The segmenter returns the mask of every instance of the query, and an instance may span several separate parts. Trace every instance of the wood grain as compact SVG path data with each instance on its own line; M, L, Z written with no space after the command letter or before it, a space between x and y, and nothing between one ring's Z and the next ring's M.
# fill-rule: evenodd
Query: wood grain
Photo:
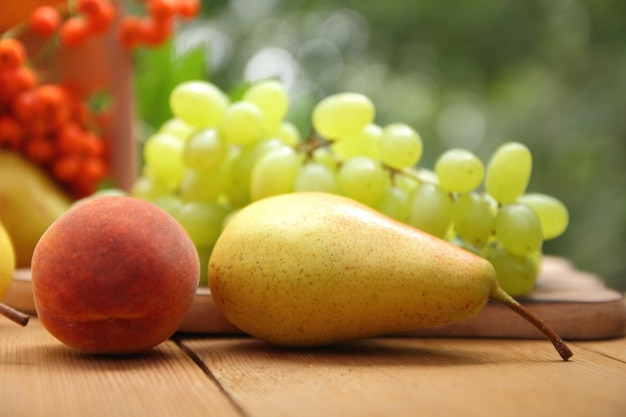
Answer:
M0 416L21 417L147 416L226 417L336 416L347 417L390 416L524 417L533 416L574 417L622 417L626 409L626 360L626 338L604 341L571 342L574 358L563 363L547 341L529 340L382 337L361 340L321 349L280 349L243 335L226 337L199 335L192 337L180 335L143 354L113 357L98 357L81 354L66 347L50 336L35 317L27 327L22 328L7 320L0 321Z
M255 340L243 337L222 339L191 339L182 341L183 345L196 353L246 415L251 417L312 416L397 416L505 416L509 417L548 416L584 417L593 416L614 417L623 416L626 409L626 364L590 350L574 347L574 359L563 363L548 342L472 339L377 338L348 343L331 348L306 350L287 350L276 348Z
M173 342L169 341L144 354L129 356L114 357L90 356L69 349L45 332L38 320L34 319L26 328L21 328L6 320L0 321L0 366L1 370L0 401L0 415L9 417L52 416L149 416L153 417L192 416L240 416L239 411L212 380Z
M605 355L610 358L626 363L626 339L622 338L620 339L597 341L591 341L578 344L580 347ZM624 388L626 393L626 385Z

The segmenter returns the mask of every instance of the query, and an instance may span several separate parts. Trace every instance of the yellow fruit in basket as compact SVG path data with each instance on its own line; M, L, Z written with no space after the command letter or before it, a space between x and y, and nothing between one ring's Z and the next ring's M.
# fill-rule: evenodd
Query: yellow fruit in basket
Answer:
M69 209L72 201L50 177L40 168L32 164L16 153L8 151L0 151L0 218L13 243L17 268L29 267L35 246L43 233L59 216Z
M2 300L6 295L12 280L15 267L15 256L10 238L4 226L0 222L0 300Z

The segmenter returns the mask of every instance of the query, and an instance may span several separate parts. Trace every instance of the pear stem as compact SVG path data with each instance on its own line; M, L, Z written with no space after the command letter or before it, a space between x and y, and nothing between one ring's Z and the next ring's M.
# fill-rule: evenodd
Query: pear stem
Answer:
M552 329L541 319L522 305L498 286L491 291L490 298L505 305L528 321L541 331L549 339L564 361L567 361L574 354L556 332Z
M27 326L30 316L18 311L4 304L0 303L0 314L6 317L16 323L22 326Z

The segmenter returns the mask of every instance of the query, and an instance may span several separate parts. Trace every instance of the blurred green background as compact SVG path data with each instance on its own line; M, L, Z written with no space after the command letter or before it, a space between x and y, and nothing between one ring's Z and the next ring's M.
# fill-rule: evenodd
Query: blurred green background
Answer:
M172 43L155 50L138 50L135 56L138 111L144 137L170 117L167 98L174 85L185 79L203 78L234 94L247 82L266 77L279 77L289 88L293 106L288 117L306 134L312 105L323 96L340 91L357 91L367 94L377 106L376 123L405 122L416 128L424 139L425 153L420 165L431 169L437 156L445 149L459 146L473 151L485 161L500 143L513 140L525 143L534 155L534 169L529 190L554 195L569 207L571 218L567 233L543 246L546 253L570 258L578 268L600 274L611 287L626 291L626 203L623 183L626 177L626 2L619 0L343 0L205 0L201 18L179 27Z

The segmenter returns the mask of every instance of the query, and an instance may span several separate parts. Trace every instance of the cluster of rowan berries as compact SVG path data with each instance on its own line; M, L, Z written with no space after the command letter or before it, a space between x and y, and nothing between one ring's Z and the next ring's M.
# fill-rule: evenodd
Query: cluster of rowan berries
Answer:
M177 16L183 19L192 19L198 15L201 7L200 0L146 0L146 14L142 16L127 15L122 17L117 33L119 43L128 50L142 45L152 47L160 45L172 35L175 17Z
M116 6L108 0L77 0L75 4L75 8L65 19L61 11L53 6L40 6L31 13L29 20L29 26L32 31L37 34L44 37L49 37L58 32L60 42L65 46L70 47L74 47L82 44L92 35L101 34L108 30L114 20L116 13Z
M43 168L60 184L77 199L91 194L96 190L99 183L107 177L109 171L106 142L99 133L101 125L98 114L94 112L87 106L85 98L69 87L57 84L41 84L36 74L27 64L26 52L22 43L15 38L0 39L0 148L18 152L33 163Z
M77 0L72 3L68 2L67 13L63 13L61 9L48 5L40 6L31 13L28 23L31 30L38 35L45 37L50 37L58 33L59 40L63 46L74 47L81 45L91 36L101 34L107 31L112 25L118 12L118 6L111 0ZM117 34L119 43L128 50L142 45L152 47L160 45L172 35L175 16L185 19L191 19L198 15L201 7L200 0L142 0L145 4L145 15L121 15Z
M87 196L96 191L99 183L108 177L109 169L107 142L103 136L103 121L108 114L96 112L88 105L87 97L66 85L40 82L37 74L29 64L24 45L17 39L9 37L10 31L0 38L0 150L9 150L21 153L27 159L43 168L76 198ZM37 7L19 27L27 29L39 36L46 38L56 37L61 45L69 48L79 46L92 36L96 36L110 30L117 30L117 38L120 46L129 50L139 46L159 46L172 35L175 18L190 19L200 14L200 0L135 0L145 4L144 15L121 14L120 0L67 0L63 6L46 5Z

